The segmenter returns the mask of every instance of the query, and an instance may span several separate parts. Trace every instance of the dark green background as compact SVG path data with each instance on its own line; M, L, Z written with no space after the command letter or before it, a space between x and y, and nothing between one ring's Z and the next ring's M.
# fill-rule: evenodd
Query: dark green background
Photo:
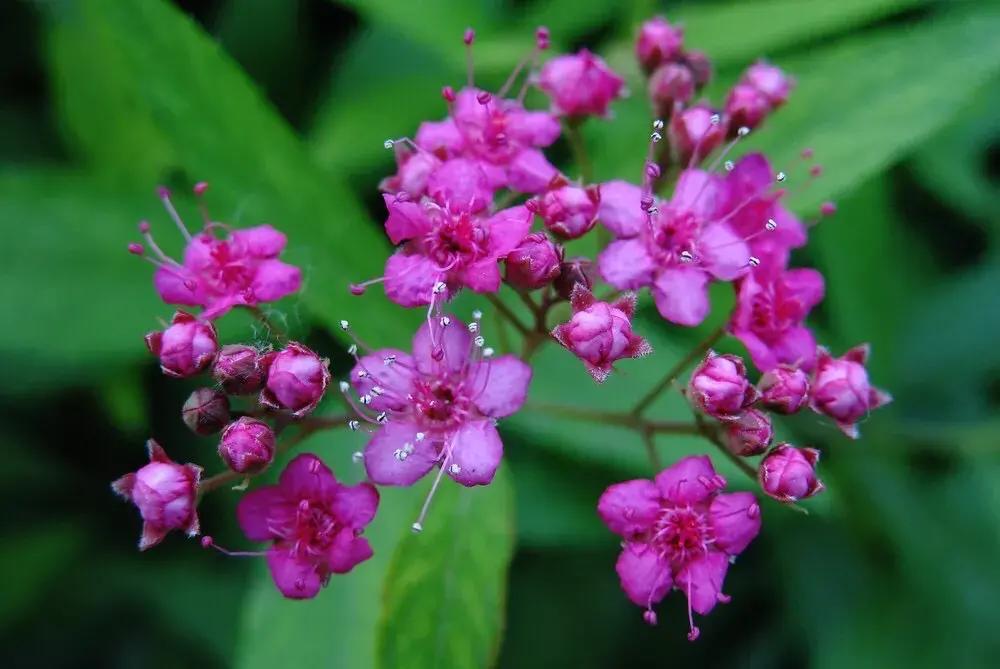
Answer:
M378 555L309 604L281 602L260 565L204 553L178 536L142 556L134 548L139 524L133 510L110 495L107 482L144 462L142 443L153 434L176 459L219 469L213 441L185 434L177 411L193 384L164 379L144 352L141 336L171 313L152 292L149 267L124 252L137 220L149 217L168 250L181 246L152 192L158 182L185 190L206 178L214 217L244 225L269 221L290 234L289 258L306 269L306 289L274 314L344 371L346 358L329 325L348 317L368 340L399 345L417 316L390 305L378 292L352 299L343 286L377 274L387 252L376 184L393 166L381 143L443 114L438 88L463 82L462 29L475 25L480 82L496 87L531 42L534 25L549 25L555 49L589 45L629 78L632 97L615 105L615 122L592 121L584 130L600 178L638 177L649 118L629 44L637 22L658 11L653 2L304 0L49 0L3 3L0 13L0 277L0 421L3 542L0 546L0 661L5 667L368 666L435 666L422 650L402 653L412 621L430 617L446 642L438 666L452 666L467 642L472 657L489 658L503 622L500 667L961 667L994 666L1000 653L1000 347L1000 263L996 246L1000 207L1000 7L990 1L846 0L671 3L667 16L686 22L688 47L707 50L717 63L716 102L747 63L765 54L799 79L788 106L749 140L802 185L799 150L812 146L826 176L792 196L796 212L811 218L822 200L836 199L840 212L813 231L811 244L795 260L823 270L829 293L811 322L836 353L864 340L873 342L871 374L897 401L862 424L863 440L850 442L811 415L783 422L781 437L821 447L827 494L810 502L808 518L766 502L762 534L730 572L726 588L734 600L700 622L701 640L686 642L683 596L667 598L657 628L647 628L619 590L613 567L617 544L592 511L598 495L610 481L650 474L639 440L614 428L586 426L527 412L505 424L507 456L496 502L477 505L467 523L442 500L437 518L444 543L465 527L477 541L517 530L504 611L501 573L509 539L484 540L453 570L469 596L439 604L433 579L402 603L383 593L382 576L412 517L417 493L390 491L371 533ZM538 357L532 400L625 408L707 329L723 321L733 297L720 286L710 324L696 333L668 327L644 310L637 327L655 341L656 356L627 364L605 388L594 388L577 362L553 348ZM220 493L205 500L201 523L223 544L245 546L231 518L237 495ZM348 460L361 437L332 432L309 442L348 481L362 475ZM226 340L263 340L248 321L233 315L222 328ZM662 441L662 458L709 448L691 440ZM656 409L665 418L684 414L669 400ZM561 142L550 154L573 175ZM381 616L384 595L404 615ZM404 562L435 558L431 548ZM735 486L753 486L726 468Z

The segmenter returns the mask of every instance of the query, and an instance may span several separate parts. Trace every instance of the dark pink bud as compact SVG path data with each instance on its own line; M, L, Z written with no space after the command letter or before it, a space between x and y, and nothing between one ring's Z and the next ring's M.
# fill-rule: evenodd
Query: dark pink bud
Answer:
M647 609L643 614L643 618L646 623L651 626L656 626L658 621L657 614L652 609Z
M636 42L636 56L642 68L648 72L680 55L683 43L683 30L670 24L663 17L655 17L642 24Z
M477 101L482 105L487 105L492 99L492 95L488 92L483 91L477 94Z
M155 332L146 335L146 344L150 351L159 357L162 371L167 375L181 378L194 375L204 370L212 363L218 349L216 330L211 323L200 321L190 314L178 311L175 315L172 324L161 333Z
M330 381L330 374L328 368L328 360L322 359L310 349L296 342L290 342L286 348L273 356L269 361L266 385L259 398L260 403L266 407L290 411L296 417L302 417L311 412L321 400Z
M264 372L260 364L260 355L255 347L244 345L229 345L222 347L215 360L212 371L213 376L226 393L234 395L245 395L259 392L264 382Z
M571 117L593 116L606 116L611 102L622 95L624 80L607 65L604 60L584 48L576 54L559 56L548 61L543 67L539 75L538 85L551 98L553 111L558 114Z
M695 90L694 79L690 69L685 65L678 63L666 63L655 70L649 80L648 85L648 92L657 116L669 117L673 113L675 106L684 104L691 100Z
M732 453L742 456L749 456L758 455L764 452L773 439L773 428L771 419L767 414L757 409L749 408L735 420L725 424L724 439L727 447Z
M209 186L208 182L201 181L195 184L192 190L195 196L199 197L203 195L208 190Z
M809 159L813 158L814 154L814 150L808 147L801 150L801 157L804 159Z
M146 442L151 462L135 472L129 473L112 483L112 489L137 507L144 522L139 545L140 550L145 550L159 543L170 530L181 529L190 536L197 535L199 528L196 507L197 488L202 469L194 464L180 465L171 460L153 439Z
M763 404L772 410L782 414L793 414L800 410L808 400L809 382L807 374L801 369L794 366L782 365L767 371L760 379L758 386Z
M661 168L655 163L647 160L645 167L646 175L651 179L658 179L661 175ZM653 205L653 198L648 196L643 196L641 203L645 212Z
M228 398L224 393L208 388L200 388L193 391L182 407L182 421L195 433L204 436L214 434L223 428L230 419L230 408Z
M872 410L891 402L892 398L889 394L870 385L865 363L869 353L869 346L865 344L851 349L839 358L833 358L824 348L818 351L816 367L811 385L810 404L814 411L831 417L845 434L855 439L858 435L857 423Z
M786 101L795 82L779 68L764 61L759 61L748 68L741 79L741 83L751 86L767 97L773 107L777 108Z
M745 84L737 84L729 93L724 108L724 112L728 120L728 137L733 138L738 136L740 128L754 129L760 125L770 112L772 108L771 104L767 97L755 88Z
M442 98L447 102L451 103L456 100L456 94L454 90L451 86L444 86L441 91Z
M749 405L757 399L758 393L746 376L746 367L741 357L729 354L718 355L713 351L709 351L704 359L695 369L691 375L687 390L689 400L696 409L717 419L731 421L737 419Z
M349 285L349 289L352 295L359 296L364 294L367 288L366 284L353 283Z
M547 228L555 234L565 239L574 239L580 237L590 231L596 223L600 197L598 188L583 188L576 186L566 186L545 193L540 200L538 212Z
M793 502L810 497L822 491L824 487L815 474L815 468L819 458L819 451L809 448L798 448L786 443L779 443L761 461L758 472L759 482L763 491L770 497L783 502Z
M686 51L683 57L683 61L691 71L693 76L696 89L699 90L709 83L713 74L713 70L711 62L707 55L699 51Z
M557 293L564 299L569 300L575 290L579 287L589 292L593 285L593 268L592 261L585 257L575 257L561 263L559 274L554 283Z
M166 199L170 198L171 194L170 190L166 187L162 185L157 187L156 192L158 197L162 199Z
M221 458L232 471L242 474L254 474L264 470L273 460L275 449L275 434L265 422L249 417L242 417L228 425L222 433L218 449Z
M710 154L725 138L727 131L725 119L719 112L704 105L696 105L673 115L668 126L668 136L680 162L687 164L694 155L696 164Z
M144 254L144 248L142 244L136 243L128 243L128 252L134 255L140 256Z
M809 171L810 177L817 178L822 175L823 169L821 165L814 165L810 167Z
M550 32L548 28L544 26L540 26L535 30L536 47L538 50L543 51L548 49L550 45Z
M512 285L528 289L535 289L546 285L558 277L563 256L563 250L542 233L533 233L524 238L518 246L506 257L506 281Z
M143 220L138 223L138 229L141 234L145 234L150 233L151 227L148 221Z
M466 29L463 35L463 42L468 46L472 45L475 39L475 32L473 28L470 27Z
M826 216L831 216L835 214L837 210L836 203L828 201L821 204L820 209L821 215Z

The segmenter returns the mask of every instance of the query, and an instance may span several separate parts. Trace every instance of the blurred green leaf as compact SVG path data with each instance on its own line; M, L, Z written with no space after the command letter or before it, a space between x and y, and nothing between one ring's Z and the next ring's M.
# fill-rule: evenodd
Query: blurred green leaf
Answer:
M488 667L494 662L500 643L505 607L507 572L513 551L514 529L513 496L505 467L501 467L490 486L466 489L444 480L433 501L425 529L422 533L406 537L396 551L385 583L384 608L378 635L378 665L387 669L404 666L416 669L455 667Z

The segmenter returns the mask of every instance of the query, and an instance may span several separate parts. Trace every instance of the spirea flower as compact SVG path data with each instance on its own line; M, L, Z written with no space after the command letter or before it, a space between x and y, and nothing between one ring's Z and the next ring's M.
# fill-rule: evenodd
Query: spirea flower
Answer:
M306 599L314 597L333 574L344 574L372 556L372 550L367 540L360 535L375 515L380 497L373 485L366 483L350 486L339 483L329 468L314 454L301 454L291 461L281 474L277 485L265 486L252 491L242 498L237 508L237 517L244 534L253 541L273 542L265 555L274 583L284 596L293 599Z
M563 257L563 249L554 243L544 233L534 233L526 236L506 257L506 281L515 286L527 289L536 289L549 284L559 276Z
M758 472L759 482L763 491L772 498L785 503L798 501L816 495L825 488L814 472L820 456L819 450L808 448L797 448L787 443L779 443L761 461Z
M794 85L794 80L779 68L763 60L759 60L748 68L741 79L741 83L752 87L764 95L775 108L786 102Z
M221 434L218 450L220 457L232 471L242 474L258 473L266 468L274 458L275 448L275 434L267 423L251 417L243 416L229 424Z
M545 192L533 205L536 211L541 217L546 228L559 237L565 239L575 239L589 232L596 224L600 195L599 187L593 186L587 188L571 185L567 185Z
M199 466L191 464L181 465L172 461L157 442L151 439L146 442L150 462L135 472L127 474L112 483L112 489L137 507L143 520L143 525L139 545L139 550L145 550L161 542L169 531L179 529L191 536L198 535L199 524L196 508L197 489L202 470Z
M214 326L209 322L199 320L190 314L179 311L173 317L171 325L161 332L153 332L146 335L145 342L149 351L159 359L162 371L169 376L180 378L192 376L206 370L214 359L218 349L217 335Z
M687 389L688 400L700 411L719 420L735 420L758 398L758 392L747 378L745 364L739 356L728 354L718 354L710 350L704 359L693 371Z
M810 394L810 406L814 411L832 418L844 434L855 439L859 436L857 425L872 410L892 402L892 397L886 392L870 385L867 371L865 367L870 350L866 343L848 350L841 358L833 358L826 349L819 349Z
M680 63L667 63L657 68L650 77L648 84L648 94L653 106L656 115L664 117L671 117L675 108L690 101L695 92L694 78L690 68Z
M809 397L809 378L805 371L798 367L787 365L780 365L769 370L763 374L758 384L758 389L761 394L761 402L771 410L784 414L793 414L800 410L806 403Z
M624 80L609 68L603 59L583 48L576 54L559 56L547 62L540 72L538 85L550 97L554 114L571 117L596 116L606 116L611 102L622 95Z
M265 356L261 363L267 374L266 384L259 397L260 404L271 409L288 410L294 417L303 417L312 411L323 397L330 380L330 374L328 368L329 361L320 357L308 347L296 342L290 342L282 351Z
M642 357L651 353L652 349L646 340L632 331L631 320L634 314L636 299L633 293L626 294L611 303L598 301L589 290L578 286L571 295L572 317L568 322L558 325L551 333L554 338L583 362L588 372L599 383L604 381L613 370L614 363L620 359Z
M611 485L598 501L598 513L610 530L623 538L623 549L616 566L623 590L632 602L646 609L646 622L656 623L652 608L674 588L687 596L690 628L688 638L693 641L700 634L691 617L691 610L705 616L720 602L730 601L722 591L725 576L730 564L758 534L761 525L759 505L753 495L747 492L721 493L727 482L715 471L707 456L688 456L656 475L655 481L639 479Z
M723 440L729 451L736 455L747 457L761 454L767 449L773 438L773 427L771 419L768 414L758 409L752 407L747 409L734 420L727 422L723 427Z
M682 165L695 165L706 158L726 138L728 126L726 117L718 111L703 104L696 104L673 115L668 126L668 135L673 149Z
M183 421L192 432L202 436L214 434L223 428L230 419L230 406L227 396L223 393L211 388L199 388L192 392L182 407L181 415Z
M635 44L636 56L642 68L648 72L663 64L673 60L681 54L683 43L683 29L672 25L664 18L659 16L646 21L642 24Z
M261 366L261 354L256 348L246 345L226 345L221 348L213 364L212 375L226 393L234 395L244 395L256 393L261 389L265 379L264 372Z

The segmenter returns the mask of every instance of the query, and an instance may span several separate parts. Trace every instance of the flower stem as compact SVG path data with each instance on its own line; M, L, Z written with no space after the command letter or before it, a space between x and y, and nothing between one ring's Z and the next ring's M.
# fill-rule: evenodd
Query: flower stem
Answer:
M580 129L581 121L577 119L571 119L566 122L566 135L574 160L580 171L581 179L585 185L592 183L593 177L592 165Z
M247 310L268 330L269 335L273 337L280 342L288 340L288 336L284 329L277 325L267 316L263 310L256 306L244 305Z
M642 432L698 435L703 433L697 424L692 423L665 421L652 421L627 413L596 410L569 406L546 404L530 404L525 408L547 413L554 415L593 423L609 425L616 425L638 430Z
M635 406L631 412L631 415L638 417L650 406L665 389L669 387L690 364L703 355L725 332L724 326L720 326L712 332L685 356L672 367L660 382L649 391Z
M650 429L642 432L642 436L650 462L655 472L659 472L663 469L661 460L657 451L656 450L655 438L653 433Z
M496 295L487 293L486 297L493 305L499 314L512 324L526 338L529 334L529 330L511 310Z

